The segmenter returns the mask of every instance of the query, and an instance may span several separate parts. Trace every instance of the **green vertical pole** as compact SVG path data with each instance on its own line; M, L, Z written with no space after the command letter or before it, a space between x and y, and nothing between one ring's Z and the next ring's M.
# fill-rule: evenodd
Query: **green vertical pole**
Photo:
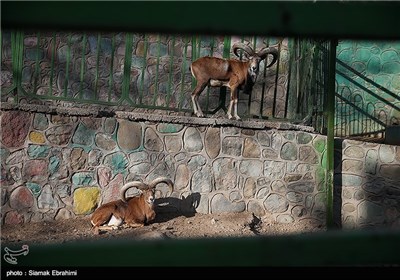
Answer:
M39 31L37 34L36 56L35 54L35 70L33 76L34 77L33 92L35 95L37 92L38 83L40 68L39 59L39 55L40 47L41 35Z
M156 69L154 86L154 92L152 104L154 106L156 105L156 101L159 94L158 88L159 76L160 57L161 53L161 36L159 33L157 41L157 50Z
M179 110L181 110L183 106L185 95L185 74L187 70L185 69L187 68L186 63L187 55L187 51L189 40L185 35L183 38L183 41L185 41L185 45L182 59L182 63L181 70L182 68L181 74L182 72L181 81L181 91L179 101Z
M13 31L11 34L12 59L13 79L13 84L16 91L17 100L15 101L17 102L19 101L21 90L22 92L22 77L21 79L23 64L23 53L24 47L23 42L24 38L24 34L22 31L16 30L18 31Z
M64 97L66 97L68 93L69 75L70 69L69 69L71 61L71 51L72 35L73 34L69 33L68 38L68 44L66 56L66 68L65 72L66 72L65 76L64 93Z
M147 66L147 54L148 44L148 39L147 34L144 34L144 40L143 38L144 43L143 60L143 64L141 74L141 86L139 92L139 104L142 104L145 88L144 82L145 82L144 78ZM146 86L148 86L147 84Z
M86 51L86 47L87 37L86 32L84 35L83 33L82 46L81 62L80 75L80 82L79 99L82 100L83 98L83 86L85 69L86 61L85 55Z
M227 58L228 59L230 58L231 44L231 37L229 36L225 36L224 39L223 58ZM217 109L221 108L225 109L225 103L227 90L226 87L222 87L220 88L219 105Z
M326 154L327 152L326 161L327 159L326 168L326 206L327 208L326 214L327 221L326 219L327 228L330 229L334 228L333 209L334 171L334 127L335 105L335 77L336 57L336 53L337 39L330 39L329 58L328 85L327 108L327 137Z
M168 86L167 91L166 104L167 108L170 108L170 102L172 90L173 76L174 70L173 65L174 67L174 54L175 42L176 38L174 34L172 37L172 41L170 53L169 73L168 78Z
M98 101L98 86L99 74L100 60L101 42L101 35L102 34L98 33L97 38L96 57L96 64L95 75L94 88L94 92L93 99L96 101Z
M131 100L129 99L130 83L131 66L132 60L133 39L133 34L129 33L127 33L125 38L126 38L125 54L124 67L122 86L122 93L121 102L126 101L131 104L133 104Z
M115 40L116 42L116 36L117 35L113 34L112 39L111 53L110 66L110 73L108 85L109 85L108 97L107 101L111 101L111 95L113 91L113 76L114 70L113 72L114 66L115 46L116 45Z

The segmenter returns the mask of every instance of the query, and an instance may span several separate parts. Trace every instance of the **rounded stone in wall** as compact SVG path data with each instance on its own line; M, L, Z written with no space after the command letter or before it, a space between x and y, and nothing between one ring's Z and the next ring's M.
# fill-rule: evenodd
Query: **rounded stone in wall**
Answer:
M23 224L24 222L24 216L20 214L16 211L10 211L5 214L4 221L5 224L13 224L11 225L19 224Z
M33 206L34 204L34 198L30 190L24 186L20 186L13 190L10 196L10 205L12 209L19 210L29 208Z
M288 209L289 205L288 201L286 200L284 196L277 194L270 194L264 202L264 206L267 211L271 213L282 213L286 211Z
M286 185L283 181L279 180L276 180L271 183L271 189L275 192L282 193L286 192Z
M116 146L116 142L111 137L111 136L104 133L97 133L95 137L95 144L100 148L109 151L113 150Z
M237 183L237 171L235 167L235 160L227 157L228 158L219 158L214 161L212 167L212 171L215 181L215 189L220 190L226 190L235 188Z
M187 166L188 165L182 164L177 167L175 178L175 187L177 190L181 190L187 187L190 179L190 172Z
M265 210L263 206L259 201L255 200L250 200L248 203L247 207L247 211L250 212L254 213L257 216L261 216L265 215Z
M260 148L259 145L256 140L255 140L251 138L246 138L244 142L243 157L248 158L259 158L261 154Z
M347 204L344 204L342 209L345 213L354 212L356 209L354 205L350 203L345 203Z
M72 213L68 210L64 208L60 208L55 217L55 220L66 220L74 217L73 213Z
M133 150L139 148L141 144L142 134L142 128L140 124L126 120L119 120L119 122L117 134L117 142L120 148L124 150Z
M296 203L302 202L303 198L303 194L296 192L289 192L286 194L286 198L291 202Z
M218 192L211 200L211 204L210 202L211 208L211 213L215 213L234 212L242 212L245 210L246 206L244 201L241 201L233 202L226 198L223 194L219 193Z
M302 206L298 205L292 208L291 212L294 217L299 218L303 217L307 214L307 210Z
M201 135L198 129L193 127L188 127L190 128L187 128L184 134L184 147L187 152L200 152L203 148L203 144Z
M260 189L259 189L256 195L256 198L259 199L264 199L270 192L270 191L269 187L264 187Z
M280 223L285 224L289 224L294 222L294 219L291 215L287 214L281 214L283 215L278 215L276 219L277 222Z
M222 141L222 153L232 156L240 156L242 151L243 143L243 139L242 139L238 137L234 137L228 136L230 137L225 137Z
M381 145L379 149L379 156L380 160L384 163L390 163L394 161L395 157L395 148L394 146L386 145Z
M355 229L356 227L356 218L353 216L346 216L343 221L342 224L343 229Z
M10 148L14 148L22 146L25 142L26 138L28 134L31 122L31 114L27 112L19 111L7 111L3 113L1 119L1 141L5 146Z
M297 135L297 143L300 144L309 144L307 143L311 142L312 138L311 134L303 132L299 132Z
M299 160L308 163L313 164L317 164L318 162L318 156L313 148L309 146L301 146L299 149Z
M106 120L105 118L104 125L104 129L105 133L111 134L115 131L116 125L117 123L115 118L107 118Z
M355 191L354 195L354 199L360 201L364 199L365 197L365 192L362 190L358 190L356 191Z
M191 188L192 192L205 193L211 192L213 188L211 170L208 169L210 168L203 168L199 170L198 170L193 174L191 182Z
M256 191L256 183L254 179L253 178L250 178L246 179L243 192L245 198L251 198L255 197Z
M42 130L42 131L48 128L49 122L45 114L37 113L34 116L33 124L33 128L38 130Z
M166 136L165 137L165 141L166 151L170 153L175 153L180 151L182 147L182 141L180 136L174 135L168 135Z
M221 141L220 133L220 129L218 128L208 128L205 135L205 146L207 154L211 159L213 159L217 157L220 151L221 147L220 141Z
M267 147L268 147L272 144L271 143L270 135L263 131L259 131L261 132L258 132L257 136L258 142L259 140L260 145Z
M364 156L364 151L362 147L354 146L348 146L344 151L344 155L345 155L350 158L363 158Z
M144 144L145 148L151 151L154 151L159 152L163 151L163 143L162 141L156 132L151 128L147 128L145 131Z

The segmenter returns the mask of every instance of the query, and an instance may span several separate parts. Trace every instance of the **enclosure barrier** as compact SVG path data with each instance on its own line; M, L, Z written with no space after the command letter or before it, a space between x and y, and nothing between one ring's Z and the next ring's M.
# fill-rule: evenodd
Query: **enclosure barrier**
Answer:
M184 114L192 112L191 93L197 83L190 73L190 63L202 56L213 56L227 58L232 58L231 45L238 41L247 43L255 50L268 46L273 46L279 50L278 62L270 68L266 68L267 62L261 61L259 76L252 92L248 94L239 93L239 109L242 117L253 119L265 119L308 124L321 132L326 131L323 112L326 90L328 41L320 40L282 39L253 36L212 36L134 33L124 32L117 33L93 32L60 32L4 30L1 33L1 56L3 75L1 102L11 101L17 103L42 103L70 107L94 105L105 106L110 110L121 110L130 111L136 108L156 110L164 114L175 112ZM226 111L227 88L207 88L199 99L206 114L214 115L220 110Z
M77 241L65 244L55 245L30 245L28 255L18 257L18 265L11 266L2 259L2 268L57 267L92 267L95 271L97 267L167 267L181 266L188 267L208 266L213 267L279 267L283 266L292 267L305 267L314 266L318 267L343 266L376 266L397 267L400 263L400 235L398 231L387 231L335 231L281 236L229 238L138 240L103 240L87 242Z

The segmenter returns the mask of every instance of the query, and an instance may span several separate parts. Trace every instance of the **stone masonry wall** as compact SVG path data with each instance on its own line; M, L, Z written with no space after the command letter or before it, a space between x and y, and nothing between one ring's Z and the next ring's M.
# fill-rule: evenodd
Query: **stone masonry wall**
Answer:
M400 146L379 144L350 140L343 140L337 139L335 146L336 150L335 163L336 164L334 181L337 201L340 205L338 210L341 210L341 219L342 227L346 229L378 227L400 227Z
M272 129L253 129L230 126L188 125L164 122L134 121L128 118L76 116L18 110L1 110L1 224L14 224L56 219L67 219L90 214L98 205L118 198L119 188L128 181L135 180L149 181L158 176L167 176L175 182L175 190L171 196L167 195L167 187L159 189L160 202L166 202L165 211L210 213L251 211L260 216L269 215L279 222L288 223L304 219L310 219L319 225L325 223L324 165L325 137L308 132Z

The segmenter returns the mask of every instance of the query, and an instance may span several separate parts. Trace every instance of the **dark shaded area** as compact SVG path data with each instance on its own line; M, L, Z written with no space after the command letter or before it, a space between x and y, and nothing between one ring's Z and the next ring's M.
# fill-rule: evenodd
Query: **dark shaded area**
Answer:
M200 193L192 193L186 197L181 198L183 199L171 197L159 198L155 200L155 210L157 214L156 218L155 218L154 222L161 223L165 222L180 216L190 217L194 216L196 212L196 208L199 204L201 197Z
M245 35L264 34L274 36L296 37L297 36L330 38L357 38L386 39L398 38L398 17L400 2L394 1L243 1L215 1L208 3L197 1L56 1L2 1L2 24L4 28L61 29L78 30L106 30L153 32L212 34L241 34ZM232 19L240 19L241 24L232 24Z

